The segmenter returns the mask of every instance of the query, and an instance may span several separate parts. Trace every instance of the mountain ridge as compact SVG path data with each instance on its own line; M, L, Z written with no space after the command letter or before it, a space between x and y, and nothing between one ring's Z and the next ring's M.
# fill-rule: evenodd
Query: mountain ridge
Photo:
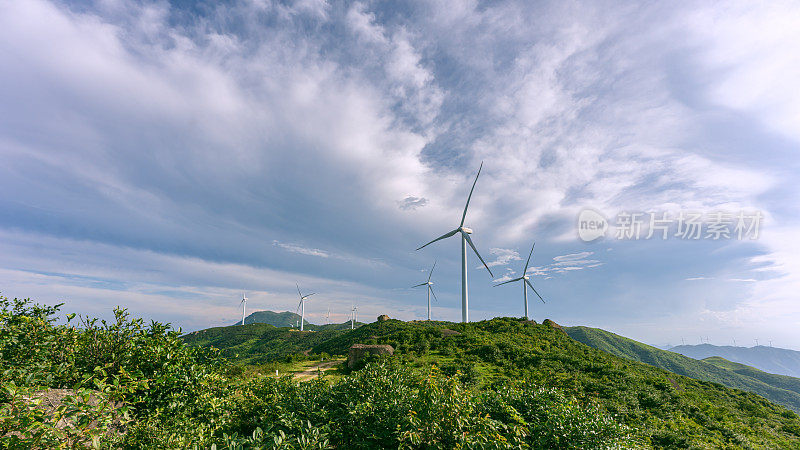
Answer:
M694 379L718 383L731 388L739 389L757 394L796 412L800 412L800 379L767 373L746 365L732 363L721 358L710 361L693 359L687 356L661 349L597 328L577 326L563 328L571 338L590 346L614 355L643 363Z
M800 351L760 345L752 347L717 346L709 344L701 344L697 345L683 345L670 348L669 351L681 354L685 356L700 360L715 356L721 357L729 361L747 365L768 373L800 378Z

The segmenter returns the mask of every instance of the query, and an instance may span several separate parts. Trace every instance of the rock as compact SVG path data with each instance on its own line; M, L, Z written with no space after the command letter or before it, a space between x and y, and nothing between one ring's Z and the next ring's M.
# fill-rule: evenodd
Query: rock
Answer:
M390 317L387 315L384 314L379 316L377 318L378 323L379 322L384 322L390 320Z
M393 347L389 345L375 345L355 344L350 347L347 362L348 368L353 368L366 357L369 355L393 355L394 351Z

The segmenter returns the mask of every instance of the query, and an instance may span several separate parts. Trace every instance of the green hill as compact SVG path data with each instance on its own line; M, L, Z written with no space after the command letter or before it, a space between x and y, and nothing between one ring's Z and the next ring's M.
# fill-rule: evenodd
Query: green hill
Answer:
M743 347L733 346L718 346L707 344L699 345L683 345L671 348L669 350L698 360L714 356L721 357L729 361L747 365L769 373L796 377L800 377L800 352L792 350L768 346Z
M293 327L300 321L301 317L300 315L293 312L286 311L284 312L262 311L254 311L245 318L245 325L256 323L260 323L272 325L276 327ZM234 325L241 325L241 321L237 321ZM309 324L306 320L304 324Z
M768 373L746 365L729 361L720 357L710 357L702 360L702 361L751 378L756 379L775 387L795 392L800 393L800 378L793 377Z
M252 324L268 324L279 328L284 327L296 327L302 317L298 314L287 311L283 312L263 311L256 311L245 317L245 325ZM324 330L341 330L350 329L351 325L349 321L343 323L337 324L316 325L311 323L306 320L304 323L304 329L317 331ZM231 326L242 325L240 320ZM360 322L356 322L355 327L362 325Z
M296 329L284 327L279 328L269 324L261 323L210 328L186 334L182 338L187 344L204 347L213 347L219 349L222 355L230 359L249 364L256 364L274 361L290 355L307 352L311 348L344 332L350 330L350 322L342 324L316 325L310 324L306 325L306 331L302 332Z
M332 330L324 332L304 331L283 327L279 328L269 324L259 323L255 323L242 326L217 327L194 332L183 336L183 340L189 344L204 347L214 347L220 349L223 356L243 362L253 364L271 361L281 358L291 354L302 353L316 344L331 338L338 331Z
M791 409L796 412L800 412L800 379L765 373L751 367L730 362L720 358L711 361L694 359L669 351L662 350L601 329L577 326L564 328L568 335L578 341L611 354L644 363L695 379L714 382L733 388L755 393Z
M369 324L352 331L316 333L298 336L298 332L263 329L267 336L250 338L262 344L259 351L277 359L287 351L295 351L306 345L308 352L344 355L353 343L392 345L396 350L392 361L414 367L438 366L446 374L454 374L471 389L483 390L510 382L557 389L585 404L595 405L633 430L638 445L665 448L695 447L710 448L773 448L800 447L800 418L795 413L752 393L680 375L628 358L622 358L586 345L571 338L555 324L543 325L516 319L503 318L469 324L438 322L403 322L395 320ZM733 379L736 374L707 363L701 363ZM637 346L630 344L629 354L641 353ZM239 356L253 361L253 354Z

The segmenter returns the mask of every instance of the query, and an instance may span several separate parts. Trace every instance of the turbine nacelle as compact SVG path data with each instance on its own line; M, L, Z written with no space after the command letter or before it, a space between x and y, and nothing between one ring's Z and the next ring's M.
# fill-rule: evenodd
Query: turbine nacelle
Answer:
M473 232L474 231L470 228L466 227L461 226L463 227L459 227L458 230L459 231L463 232L467 234L472 234Z

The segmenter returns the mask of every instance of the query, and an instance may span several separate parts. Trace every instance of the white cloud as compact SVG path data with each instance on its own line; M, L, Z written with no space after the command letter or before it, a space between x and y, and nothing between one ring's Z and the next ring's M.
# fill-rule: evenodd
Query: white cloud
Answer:
M715 74L707 85L709 99L719 104L744 112L768 127L796 140L800 140L800 131L797 126L800 121L800 94L796 88L796 82L800 77L800 53L797 49L797 44L800 40L800 5L791 1L776 1L763 4L747 2L734 2L725 8L703 7L686 14L686 28L700 46L696 63Z
M590 256L594 253L586 251L584 252L574 253L570 254L560 255L552 258L555 262L565 262L578 260L582 260L589 256Z
M528 273L535 276L546 276L556 274L565 274L569 272L599 267L605 264L599 260L586 258L594 254L594 252L584 251L585 252L572 253L553 257L553 263L543 266L536 266L528 268Z
M512 261L521 260L521 258L518 253L518 252L512 249L496 248L490 248L489 253L496 256L495 261L487 261L487 266L491 267L508 265ZM480 268L484 267L483 264L475 267Z
M305 247L295 244L288 243L284 243L274 240L272 244L291 252L311 256L315 256L327 258L331 255L326 251L314 248L309 248Z

